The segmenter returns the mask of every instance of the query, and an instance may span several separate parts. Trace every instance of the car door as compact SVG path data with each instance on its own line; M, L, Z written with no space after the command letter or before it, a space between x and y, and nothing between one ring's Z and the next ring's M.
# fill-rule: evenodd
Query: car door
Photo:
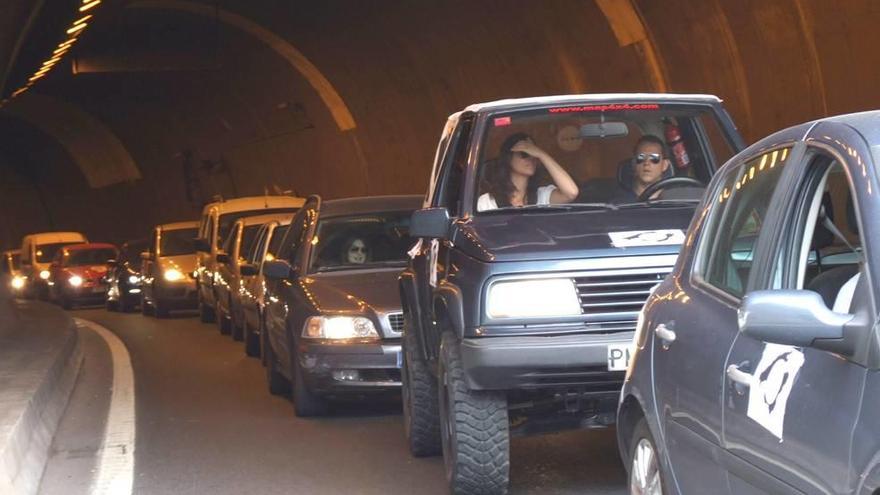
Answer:
M766 493L851 493L859 479L850 466L854 426L857 420L867 374L864 364L856 358L820 349L767 343L741 333L736 338L725 365L723 426L724 446L730 457L730 486L743 492ZM851 176L863 173L851 152L871 156L868 149L859 149L859 139L853 131L826 123L813 131L814 137L798 181L792 184L792 193L785 209L793 220L781 225L779 240L757 255L768 261L769 273L754 289L806 289L826 294L828 309L843 313L863 313L874 319L865 265L856 262L863 245L852 200L857 194L851 187ZM851 267L826 263L823 271L809 276L808 265L812 263L822 221L825 214L835 227L830 229L842 250L836 257L849 251L855 258ZM860 280L851 303L839 303L844 283L851 278ZM839 214L832 218L823 210L823 192L838 213L853 211L852 215ZM828 148L815 146L822 139Z
M655 390L655 406L668 450L668 459L676 482L682 493L726 492L726 472L717 462L721 447L721 431L720 404L722 391L720 373L728 351L737 333L737 307L749 280L753 260L751 253L765 228L775 187L781 181L791 146L785 146L746 158L723 170L723 176L707 194L701 214L697 217L694 232L698 234L697 248L687 252L687 258L680 261L682 269L658 287L655 300L664 301L648 313L651 318L646 327L651 333L651 353Z

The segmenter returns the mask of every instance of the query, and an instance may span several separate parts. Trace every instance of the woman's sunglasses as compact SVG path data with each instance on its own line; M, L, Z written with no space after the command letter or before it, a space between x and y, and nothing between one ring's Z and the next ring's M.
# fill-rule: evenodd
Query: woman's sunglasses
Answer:
M659 164L663 157L658 153L640 153L635 156L635 163L639 164L644 162L649 161L653 164Z

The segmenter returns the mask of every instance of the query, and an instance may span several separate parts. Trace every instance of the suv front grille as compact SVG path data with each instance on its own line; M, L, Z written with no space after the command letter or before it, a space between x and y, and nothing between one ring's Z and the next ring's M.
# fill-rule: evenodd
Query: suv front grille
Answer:
M579 297L584 315L597 316L625 313L634 314L641 310L649 295L652 288L663 280L667 274L671 272L672 267L625 270L613 272L603 271L594 275L589 273L576 275L575 280ZM603 318L591 318L592 321L599 321Z
M393 332L398 334L402 333L404 325L404 317L402 312L400 313L388 313L388 319L390 327Z

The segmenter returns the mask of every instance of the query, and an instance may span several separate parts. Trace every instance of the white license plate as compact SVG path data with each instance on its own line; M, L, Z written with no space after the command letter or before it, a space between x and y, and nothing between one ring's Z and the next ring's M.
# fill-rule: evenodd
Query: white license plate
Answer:
M619 344L609 344L607 348L608 370L611 371L624 371L627 369L632 353L632 343L621 343Z

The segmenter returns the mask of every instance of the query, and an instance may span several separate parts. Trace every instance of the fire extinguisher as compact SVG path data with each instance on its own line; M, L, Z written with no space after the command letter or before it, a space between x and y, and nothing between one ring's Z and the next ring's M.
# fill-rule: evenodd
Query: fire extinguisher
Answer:
M688 168L690 164L690 160L678 126L670 120L665 120L665 135L666 143L672 153L676 168L680 169L684 169Z

